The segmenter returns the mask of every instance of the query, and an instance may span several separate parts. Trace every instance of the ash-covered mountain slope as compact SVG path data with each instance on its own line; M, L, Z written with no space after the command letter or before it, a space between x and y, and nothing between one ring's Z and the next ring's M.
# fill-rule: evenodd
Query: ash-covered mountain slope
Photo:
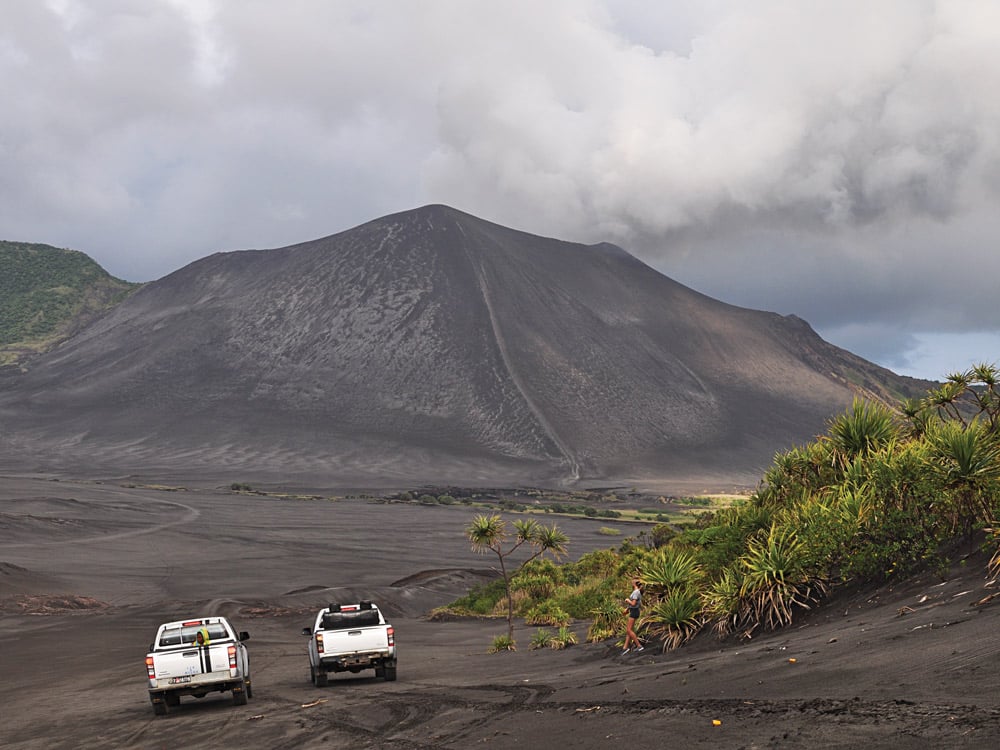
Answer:
M766 466L775 452L810 439L860 391L895 396L920 386L822 341L801 319L729 306L679 285L613 245L584 246L514 231L444 206L430 206L386 217L326 238L280 249L215 254L148 285L23 374L0 382L0 412L8 452L70 467L88 461L124 472L213 468L241 476L294 474L362 481L531 481L708 474L752 476Z

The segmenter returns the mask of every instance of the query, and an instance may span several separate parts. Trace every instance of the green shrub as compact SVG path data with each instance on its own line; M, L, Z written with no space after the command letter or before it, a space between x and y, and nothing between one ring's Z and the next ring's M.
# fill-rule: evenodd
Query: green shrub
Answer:
M678 535L672 526L666 523L659 523L650 530L650 539L652 546L657 548L665 546ZM658 514L658 520L662 519L662 514Z
M568 613L559 606L551 601L545 601L531 608L525 615L525 623L531 625L540 625L563 626L568 625L572 619Z
M742 581L735 569L725 569L719 578L711 582L701 592L701 609L704 616L712 625L714 632L721 638L737 630L744 620L743 601L740 594L742 586Z
M701 601L695 588L678 588L671 591L667 596L650 607L640 621L647 626L650 637L662 639L665 649L675 649L695 636L702 626L702 616Z
M595 642L620 635L624 633L625 621L624 611L622 605L610 599L605 599L589 614L593 619L587 633L587 641Z
M746 554L740 558L739 564L743 577L741 594L753 625L763 624L770 630L788 624L792 621L792 612L795 607L806 608L826 590L824 581L808 568L806 549L793 528L774 525L766 537L756 537L749 540Z
M538 600L551 596L555 587L555 583L549 578L543 575L525 575L522 573L512 578L511 585L512 591L519 592L531 600Z
M530 646L532 650L549 647L551 641L553 636L549 631L540 627L532 637Z
M581 556L575 563L571 563L564 566L567 577L574 574L578 579L593 576L605 577L612 574L618 564L618 556L613 549L606 549L592 551Z
M452 603L451 607L455 612L475 615L491 615L499 603L503 601L505 596L505 587L502 579L497 579L486 584L474 587L467 595L456 600Z
M498 653L502 651L516 651L516 642L507 635L498 635L493 639L492 644L489 650L489 653Z
M556 635L549 638L549 647L555 649L563 649L578 643L578 636L567 626L562 626Z
M667 548L658 548L644 562L640 569L640 579L651 589L651 593L666 592L679 588L696 588L704 576L702 568L695 554L688 550Z

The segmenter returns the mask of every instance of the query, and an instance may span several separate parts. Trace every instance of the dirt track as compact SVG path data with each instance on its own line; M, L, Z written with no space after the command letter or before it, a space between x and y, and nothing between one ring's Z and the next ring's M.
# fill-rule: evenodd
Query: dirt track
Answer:
M0 477L0 714L0 745L5 748L238 747L284 748L653 747L802 748L991 748L1000 745L1000 598L977 604L999 590L987 584L976 559L944 581L929 577L879 591L844 593L786 632L722 644L706 637L677 652L619 656L614 644L579 645L564 651L529 651L531 628L519 628L520 652L489 656L485 648L503 626L490 622L429 622L422 614L464 592L489 565L469 552L461 532L473 511L467 508L382 505L352 500L282 500L206 490L180 492ZM154 717L145 692L142 657L159 621L203 613L224 613L250 634L254 697L247 706L234 707L226 694L185 700L166 717ZM384 605L398 631L399 681L387 683L366 674L337 676L326 689L310 685L302 630L316 606L348 596L369 596ZM599 522L560 521L572 540L573 557L614 541L597 533Z

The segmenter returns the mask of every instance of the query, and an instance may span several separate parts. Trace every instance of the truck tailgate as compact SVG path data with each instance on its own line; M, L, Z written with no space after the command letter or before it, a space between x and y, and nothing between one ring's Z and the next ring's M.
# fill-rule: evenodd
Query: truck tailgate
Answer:
M377 651L385 651L389 649L385 626L373 626L365 628L330 631L322 631L323 638L324 656L341 654L362 653Z
M162 687L176 684L197 684L229 679L230 675L228 648L228 644L217 644L212 646L157 653L154 657L154 663L156 678Z

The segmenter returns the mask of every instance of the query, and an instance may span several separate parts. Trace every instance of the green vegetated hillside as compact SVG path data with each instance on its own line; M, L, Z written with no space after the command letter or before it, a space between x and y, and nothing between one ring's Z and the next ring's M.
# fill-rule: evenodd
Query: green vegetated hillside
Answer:
M984 576L1000 572L1000 368L984 364L951 375L923 398L902 401L897 409L863 399L829 422L827 433L810 443L777 455L754 494L728 508L706 512L696 520L655 526L649 538L631 538L615 549L588 553L576 562L559 566L547 558L524 521L517 529L517 541L532 549L534 556L508 577L477 589L439 612L443 615L504 615L511 598L511 612L542 628L535 641L546 642L545 626L565 627L573 620L591 620L588 637L595 642L624 633L623 601L636 577L644 584L641 632L665 648L676 648L703 632L748 637L757 631L781 628L840 586L897 580L922 570L945 570L961 556L955 551L979 547L989 559ZM504 523L497 514L490 519L502 533ZM467 530L474 543L475 523Z
M98 314L120 302L141 285L114 278L84 253L41 244L0 241L0 365L16 365L36 353L45 351L66 338Z

